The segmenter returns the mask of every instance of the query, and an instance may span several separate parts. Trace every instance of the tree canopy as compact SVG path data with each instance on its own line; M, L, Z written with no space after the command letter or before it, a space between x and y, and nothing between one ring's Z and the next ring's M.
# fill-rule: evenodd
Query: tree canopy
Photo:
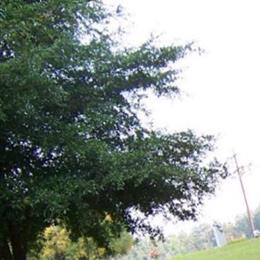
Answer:
M26 260L26 253L40 231L52 224L61 223L67 227L74 238L85 235L106 246L110 235L119 232L123 226L127 226L128 230L146 229L153 234L152 229L144 223L142 218L131 213L137 209L146 216L166 211L181 219L192 219L196 217L196 210L205 195L213 192L219 179L226 176L220 170L221 165L215 161L206 165L204 161L205 155L213 149L212 136L197 136L191 131L169 134L160 133L144 127L138 116L138 110L144 92L152 90L157 96L178 94L176 79L178 72L172 64L184 56L189 46L176 46L156 47L150 40L139 47L123 48L108 31L111 14L101 1L75 0L2 0L0 4L0 201L0 258ZM108 215L113 221L106 221Z

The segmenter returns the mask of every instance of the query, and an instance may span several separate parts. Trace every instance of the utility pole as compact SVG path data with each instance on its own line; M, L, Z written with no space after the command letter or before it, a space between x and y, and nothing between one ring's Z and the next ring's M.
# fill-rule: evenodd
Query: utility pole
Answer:
M242 178L240 169L242 168L239 168L237 159L236 154L233 155L236 168L236 171L238 174L239 179L243 195L247 211L248 219L252 235L253 238L254 236L254 229L255 231L253 219L251 213L248 202L246 195L245 189Z

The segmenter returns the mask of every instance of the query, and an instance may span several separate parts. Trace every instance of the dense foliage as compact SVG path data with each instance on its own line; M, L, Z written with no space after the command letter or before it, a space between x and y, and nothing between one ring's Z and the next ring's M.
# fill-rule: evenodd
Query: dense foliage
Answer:
M166 135L143 128L137 114L142 96L147 90L153 90L156 95L170 95L178 93L175 81L177 74L173 64L184 55L189 46L181 46L155 47L150 40L138 48L123 48L109 34L108 30L111 14L107 12L101 1L78 0L2 0L0 4L0 198L0 258L22 260L26 258L26 253L40 232L50 224L61 223L67 227L73 239L85 235L92 237L105 247L109 244L110 234L118 233L125 226L132 231L145 228L152 232L144 223L141 217L132 214L133 210L140 210L145 216L162 212L168 212L181 219L195 218L197 206L201 203L205 194L213 192L219 178L224 176L219 173L220 164L213 162L207 166L203 161L205 154L212 149L212 136L197 137L190 131ZM102 225L108 213L112 220L109 225Z

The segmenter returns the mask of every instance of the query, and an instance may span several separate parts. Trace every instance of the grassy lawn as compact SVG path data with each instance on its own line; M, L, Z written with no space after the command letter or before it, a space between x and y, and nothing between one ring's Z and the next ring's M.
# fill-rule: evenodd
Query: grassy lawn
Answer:
M215 249L208 250L196 252L194 253L181 256L177 256L172 259L177 260L260 260L260 238L257 239L247 240L233 243L224 247Z

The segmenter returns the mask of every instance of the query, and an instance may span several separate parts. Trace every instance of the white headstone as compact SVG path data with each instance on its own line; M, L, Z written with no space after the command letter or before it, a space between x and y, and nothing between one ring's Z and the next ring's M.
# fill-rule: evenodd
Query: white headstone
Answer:
M213 230L217 246L220 247L224 246L227 243L225 235L223 229L220 224L214 223L213 226Z

